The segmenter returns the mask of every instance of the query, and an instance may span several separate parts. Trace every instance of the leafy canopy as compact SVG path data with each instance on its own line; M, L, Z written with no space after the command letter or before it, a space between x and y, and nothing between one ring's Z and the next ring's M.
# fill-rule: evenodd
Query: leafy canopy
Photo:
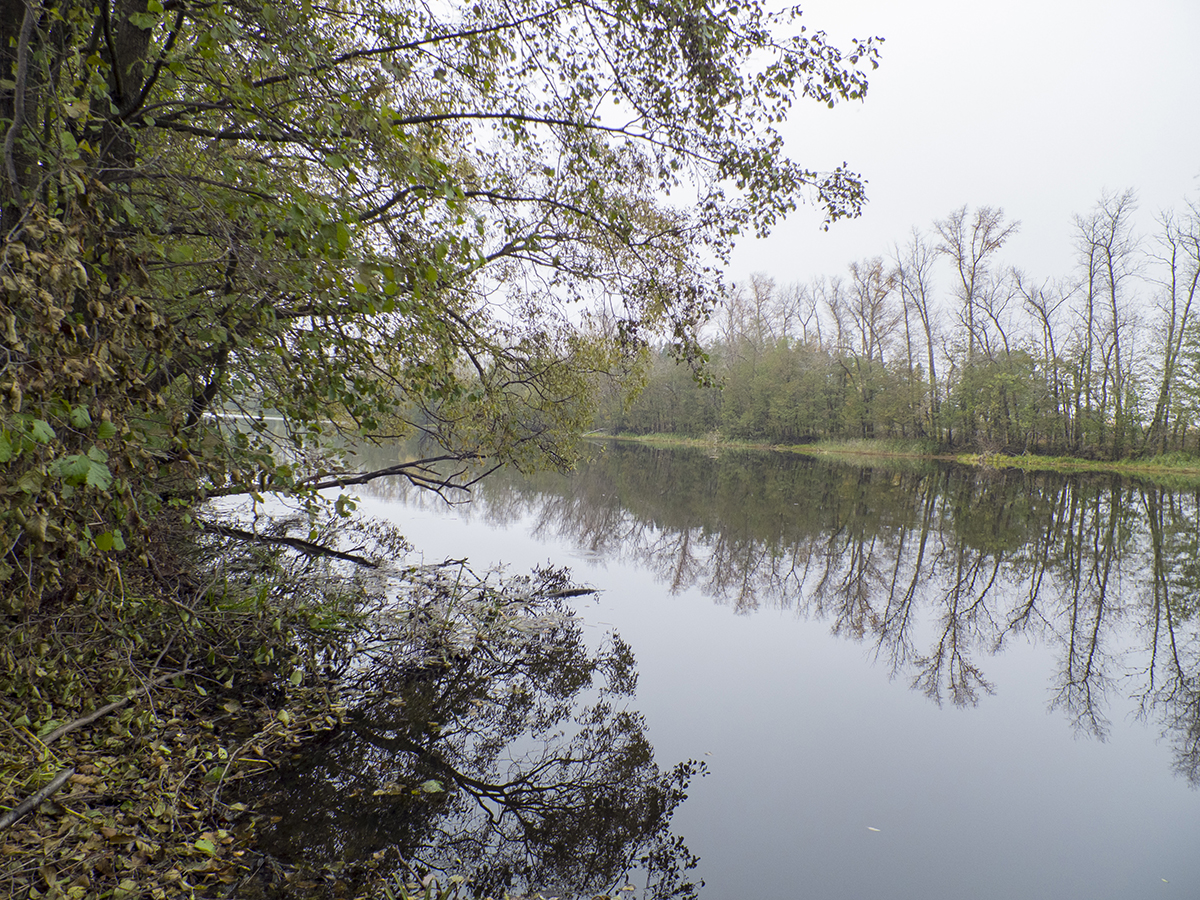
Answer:
M787 159L777 128L799 97L827 104L863 97L878 50L875 40L858 41L845 53L799 25L799 9L771 15L759 4L689 0L482 0L473 3L139 0L0 0L0 127L4 132L0 331L0 463L7 467L0 509L0 582L27 599L89 583L129 544L149 563L144 537L163 508L218 494L275 491L304 496L348 478L333 448L345 441L420 434L434 451L386 470L440 487L454 481L429 469L429 458L567 465L597 378L624 371L648 337L666 336L681 359L699 360L697 333L719 294L715 269L740 233L766 230L808 195L831 220L858 213L863 200L862 180L845 168L818 174Z

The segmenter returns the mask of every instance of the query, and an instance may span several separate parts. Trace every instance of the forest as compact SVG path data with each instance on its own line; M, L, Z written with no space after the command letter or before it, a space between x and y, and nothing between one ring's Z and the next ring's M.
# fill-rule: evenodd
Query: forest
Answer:
M889 253L852 262L845 272L781 286L765 273L731 286L703 345L720 391L711 390L660 353L647 360L645 388L632 406L609 402L598 424L618 432L721 436L786 445L829 439L905 438L925 440L933 447L992 453L1030 453L1108 459L1200 452L1200 327L1196 321L1200 258L1200 210L1192 203L1157 217L1155 231L1141 235L1134 220L1136 193L1103 193L1091 210L1075 216L1071 228L1076 260L1064 276L1039 280L1003 259L1004 244L1021 225L998 208L963 206L896 243Z

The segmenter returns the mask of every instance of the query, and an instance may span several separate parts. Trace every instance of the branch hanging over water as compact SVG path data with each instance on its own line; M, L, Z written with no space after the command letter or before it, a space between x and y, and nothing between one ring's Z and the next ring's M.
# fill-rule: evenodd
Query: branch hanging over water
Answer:
M448 454L406 462L367 472L317 475L295 484L280 483L276 485L258 486L233 485L228 487L206 490L203 495L208 498L235 496L260 493L289 493L299 488L311 492L366 484L381 478L401 476L417 487L435 492L444 497L444 490L454 490L466 493L479 481L501 468L502 463L496 463L467 480L461 480L469 469L464 467L450 474L440 474L433 466L439 463L466 463L484 458L476 454Z
M228 526L205 522L205 529L212 533L236 539L265 544L271 544L287 546L309 555L330 557L350 562L370 568L379 568L379 564L360 556L340 551L300 538L264 535Z

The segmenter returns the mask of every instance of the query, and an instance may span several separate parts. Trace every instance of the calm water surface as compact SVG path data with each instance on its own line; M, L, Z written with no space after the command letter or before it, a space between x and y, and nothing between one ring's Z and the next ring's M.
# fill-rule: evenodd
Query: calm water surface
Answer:
M661 766L692 758L706 762L708 775L694 780L672 826L698 858L703 898L1053 898L1200 897L1200 639L1200 496L1108 478L1075 479L932 466L861 468L775 454L697 452L612 444L571 477L498 474L478 488L473 503L453 508L397 482L362 496L365 512L394 521L428 561L469 556L478 567L504 562L514 572L545 564L570 565L576 579L600 589L596 598L575 601L588 639L597 645L614 629L633 651L639 677L635 701Z

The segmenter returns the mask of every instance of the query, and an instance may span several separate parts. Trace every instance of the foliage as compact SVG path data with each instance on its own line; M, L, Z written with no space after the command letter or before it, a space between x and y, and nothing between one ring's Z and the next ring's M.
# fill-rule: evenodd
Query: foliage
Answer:
M599 383L635 376L648 340L667 341L675 357L702 366L697 334L721 293L715 268L741 232L765 230L809 196L831 221L861 209L863 183L845 168L817 174L787 160L777 128L795 100L859 100L878 52L874 41L856 42L847 54L760 5L630 0L460 4L154 0L0 0L0 595L4 657L3 803L12 806L68 762L76 771L61 805L37 809L4 839L13 896L238 895L254 871L224 788L340 718L331 675L344 672L365 597L422 604L387 581L379 563L402 550L394 539L369 538L376 560L333 549L319 517L326 489L338 523L354 506L341 490L390 473L445 491L507 461L523 468L570 465ZM587 838L596 802L634 799L620 845L594 848L606 874L638 854L647 868L689 859L662 825L690 772L658 773L636 714L599 704L576 738L613 755L593 770L626 775L590 791L583 779L565 810L543 817L546 845L560 832ZM492 590L489 619L406 635L409 645L446 658L409 658L405 677L452 663L464 647L434 639L484 636L512 661L560 658L528 653L543 631ZM305 515L253 534L214 520L207 499L281 495ZM345 447L417 435L423 455L360 473ZM613 668L627 688L632 664L613 645ZM375 575L350 577L343 563L353 556ZM557 704L574 686L545 678Z
M700 362L697 331L719 295L712 261L724 258L738 233L765 229L810 194L831 220L859 212L862 182L846 169L817 174L786 159L776 127L798 97L826 103L863 97L877 44L857 41L848 54L754 3L713 6L631 0L462 4L308 3L111 0L97 4L6 0L0 20L0 120L5 136L1 207L4 359L0 379L0 455L6 468L0 577L10 608L34 608L43 596L67 597L112 575L111 554L150 554L150 524L166 503L188 506L204 496L272 491L303 497L346 481L341 441L422 434L432 456L533 466L570 464L576 435L589 422L596 379L626 372L643 341L658 334L681 359ZM432 478L424 463L392 467L418 480Z
M342 628L353 622L356 588L324 562L259 546L236 545L208 536L191 545L181 524L172 543L173 561L160 551L161 581L126 568L121 595L85 598L67 607L0 619L0 710L4 724L0 747L0 805L13 807L60 771L70 772L69 781L51 799L2 834L6 863L0 889L10 897L212 897L237 892L257 863L247 854L244 828L235 824L247 810L230 796L238 781L267 767L283 752L338 724L342 711L327 674L343 658ZM192 574L217 560L203 586L192 582ZM376 537L376 550L393 549L384 535Z
M646 389L632 404L603 406L598 423L615 431L701 436L718 430L726 438L781 444L827 439L883 438L929 439L945 450L1016 454L1033 453L1115 460L1200 448L1196 371L1200 336L1194 315L1200 282L1200 213L1195 205L1161 216L1154 249L1148 251L1131 236L1132 192L1103 196L1090 215L1075 222L1080 261L1072 276L1039 282L1016 268L998 265L994 258L1016 227L994 208L958 209L936 224L938 245L916 231L905 249L896 248L890 265L877 257L850 264L846 274L781 287L763 273L729 289L719 330L705 345L720 392L685 383L658 360L648 370ZM1154 316L1134 314L1138 290L1155 301ZM953 290L939 298L934 280L939 259Z

